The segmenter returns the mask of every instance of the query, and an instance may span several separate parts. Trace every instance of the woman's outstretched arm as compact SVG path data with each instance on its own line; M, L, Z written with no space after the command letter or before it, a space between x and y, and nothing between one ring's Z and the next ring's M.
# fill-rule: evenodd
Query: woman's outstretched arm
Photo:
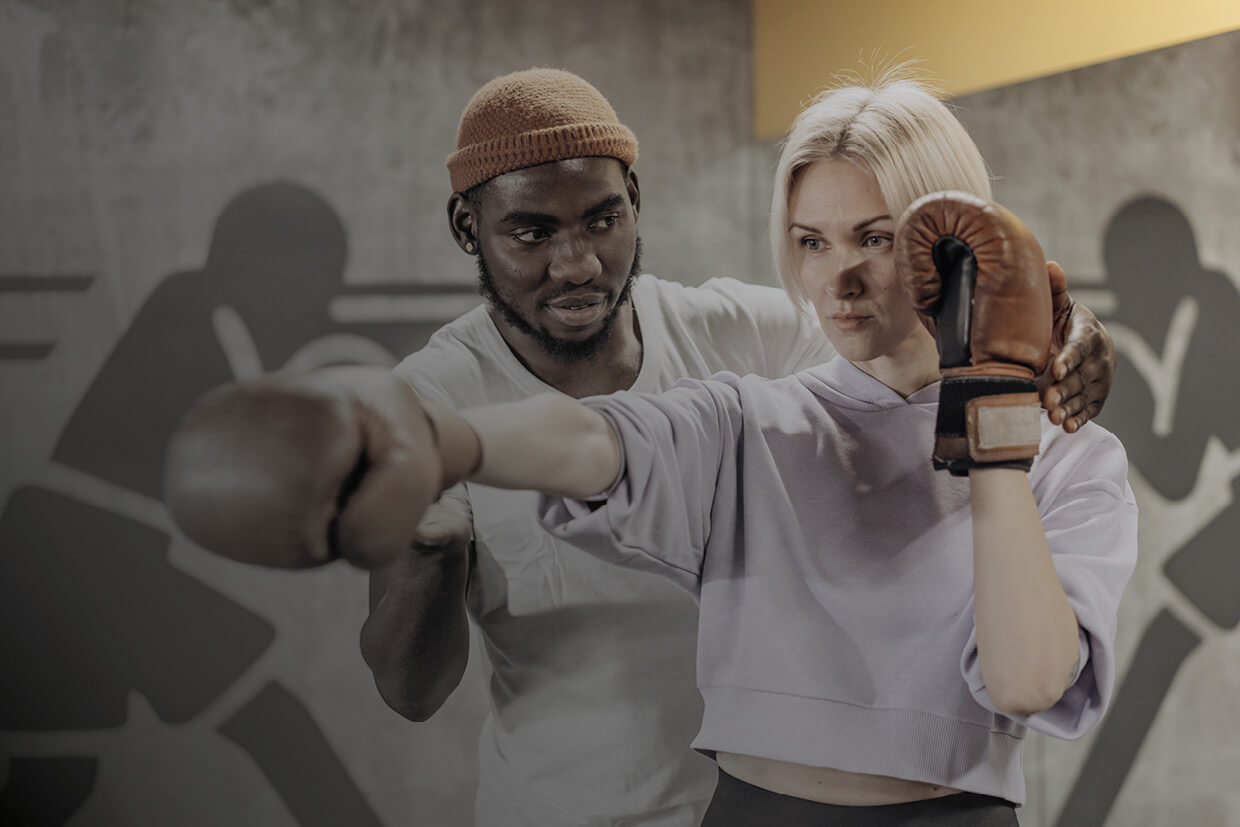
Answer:
M472 481L500 488L536 490L550 495L581 499L601 493L611 486L622 470L622 456L619 438L604 416L568 397L556 394L545 394L516 402L467 409L460 414L477 433L482 448L480 465L469 477Z

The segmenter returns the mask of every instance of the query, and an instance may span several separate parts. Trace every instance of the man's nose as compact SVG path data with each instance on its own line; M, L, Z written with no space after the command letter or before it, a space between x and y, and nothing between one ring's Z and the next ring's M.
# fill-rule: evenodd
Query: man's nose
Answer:
M548 275L554 281L572 284L584 284L601 275L602 265L592 245L579 238L567 238L557 245L553 253L553 257L548 268Z

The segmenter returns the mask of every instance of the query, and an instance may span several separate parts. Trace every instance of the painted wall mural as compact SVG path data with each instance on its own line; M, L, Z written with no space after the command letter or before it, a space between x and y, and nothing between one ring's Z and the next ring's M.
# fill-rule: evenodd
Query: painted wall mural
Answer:
M1164 197L1148 195L1127 202L1113 216L1102 239L1108 286L1116 293L1115 311L1103 315L1115 340L1125 381L1119 382L1108 405L1107 422L1126 445L1144 526L1142 553L1163 555L1162 573L1188 605L1161 605L1143 630L1113 703L1057 820L1057 825L1103 824L1181 667L1207 635L1221 635L1235 629L1240 619L1240 512L1234 492L1240 473L1240 371L1233 360L1240 351L1240 293L1225 273L1202 266L1190 222L1180 209ZM1203 633L1198 616L1209 620Z
M451 315L434 315L433 306L466 306L479 301L470 286L378 285L352 290L341 282L347 255L346 228L336 211L317 193L294 182L273 182L249 188L230 200L214 225L207 259L202 267L162 279L124 332L59 435L50 461L158 503L165 446L178 420L197 397L215 385L273 370L310 368L333 363L396 364L397 356L418 349ZM169 531L162 525L152 525L44 486L20 486L6 501L0 520L0 661L9 677L0 684L0 731L123 730L129 717L129 693L140 693L162 723L183 725L220 701L272 643L277 631L266 619L168 563ZM295 690L272 678L249 697L233 698L216 730L245 751L300 825L379 825L381 821ZM92 793L100 759L92 755L16 756L9 757L8 781L0 792L0 822L15 824L65 824ZM31 342L11 345L4 358L41 360L55 343ZM46 289L42 280L7 277L11 291ZM81 288L87 279L46 281L50 289ZM431 307L433 313L393 314L402 306ZM360 322L369 307L383 318Z

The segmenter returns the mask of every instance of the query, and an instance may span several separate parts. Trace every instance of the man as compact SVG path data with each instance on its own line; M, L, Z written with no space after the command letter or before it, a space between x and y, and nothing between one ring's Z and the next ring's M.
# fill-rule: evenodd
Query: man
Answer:
M480 825L697 825L711 793L715 768L689 748L702 711L694 680L696 608L689 597L650 575L604 564L554 540L537 524L534 493L501 491L470 483L448 491L422 522L418 546L371 575L371 613L362 634L362 649L386 703L411 720L426 720L457 686L467 662L469 616L480 626L492 668L492 708L481 735L477 820ZM463 112L456 151L447 160L454 192L447 204L451 230L462 251L477 258L484 305L448 325L395 369L423 398L458 409L556 391L577 397L623 390L659 391L683 376L704 377L723 369L778 377L830 358L830 346L812 318L795 310L782 291L722 278L695 289L639 274L637 141L597 90L574 74L532 69L495 79L480 89ZM1071 341L1053 368L1062 381L1043 392L1055 419L1073 431L1099 411L1110 385L1115 360L1109 338L1090 312L1061 298Z

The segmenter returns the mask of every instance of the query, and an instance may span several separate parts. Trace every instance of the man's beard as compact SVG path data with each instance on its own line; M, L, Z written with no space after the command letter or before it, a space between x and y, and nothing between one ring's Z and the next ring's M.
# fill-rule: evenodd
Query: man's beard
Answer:
M563 364L570 364L588 359L598 354L609 340L619 310L630 300L632 288L636 277L640 272L641 240L636 237L633 262L617 300L597 332L588 338L580 341L566 340L554 336L544 329L535 327L510 304L500 296L481 250L477 258L479 292L491 307L497 310L509 325L533 339L551 357Z

